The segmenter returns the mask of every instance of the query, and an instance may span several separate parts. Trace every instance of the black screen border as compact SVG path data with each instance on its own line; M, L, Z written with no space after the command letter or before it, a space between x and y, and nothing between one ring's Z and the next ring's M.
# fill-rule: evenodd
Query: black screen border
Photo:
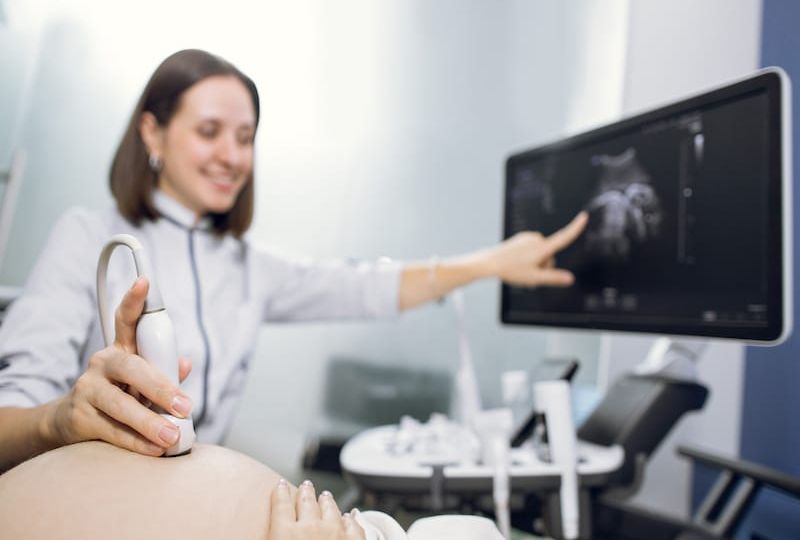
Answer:
M790 203L791 161L788 76L778 68L769 68L758 72L750 77L675 101L594 129L511 155L507 158L505 166L505 181L503 238L510 237L509 187L512 169L519 163L566 151L618 135L661 120L675 117L724 102L745 97L754 93L766 92L768 100L768 164L769 168L767 194L768 220L767 271L768 325L764 327L744 327L724 324L714 325L689 324L677 322L655 323L647 321L623 322L616 320L603 320L604 313L592 314L592 321L564 321L564 314L551 315L544 311L511 315L509 298L512 289L504 283L501 287L500 319L503 324L582 329L734 339L763 344L775 344L786 338L791 329L791 254Z

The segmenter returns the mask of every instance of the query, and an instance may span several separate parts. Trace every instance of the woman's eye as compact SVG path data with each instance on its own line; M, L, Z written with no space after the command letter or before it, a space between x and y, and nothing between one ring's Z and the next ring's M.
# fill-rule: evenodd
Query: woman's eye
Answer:
M217 133L217 129L212 126L203 126L197 130L200 136L206 138L214 138Z

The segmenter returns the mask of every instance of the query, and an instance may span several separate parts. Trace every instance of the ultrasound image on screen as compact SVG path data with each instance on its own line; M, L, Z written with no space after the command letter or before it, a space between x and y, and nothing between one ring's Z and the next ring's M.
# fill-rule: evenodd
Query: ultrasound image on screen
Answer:
M656 241L663 216L658 195L647 173L637 159L635 148L628 148L621 155L594 155L591 160L592 167L598 170L599 178L596 193L589 201L586 208L589 212L591 225L586 232L585 247L588 252L597 256L622 262L629 262L632 250L643 243Z
M548 235L564 225L581 209L590 213L587 229L575 244L557 256L557 264L575 272L577 284L567 289L504 289L504 321L626 329L668 325L688 328L696 324L761 327L767 324L767 263L765 237L768 233L768 124L768 102L766 91L651 121L625 130L584 138L514 156L508 161L506 195L506 237L523 230L538 230Z

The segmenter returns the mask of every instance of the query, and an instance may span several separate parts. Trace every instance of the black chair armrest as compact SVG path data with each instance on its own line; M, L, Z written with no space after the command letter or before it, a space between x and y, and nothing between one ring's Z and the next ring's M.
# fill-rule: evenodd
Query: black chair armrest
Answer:
M680 445L677 449L677 453L698 463L730 471L738 475L748 477L758 482L783 491L796 497L800 497L800 478L789 475L781 471L762 465L744 460L724 457L699 449Z

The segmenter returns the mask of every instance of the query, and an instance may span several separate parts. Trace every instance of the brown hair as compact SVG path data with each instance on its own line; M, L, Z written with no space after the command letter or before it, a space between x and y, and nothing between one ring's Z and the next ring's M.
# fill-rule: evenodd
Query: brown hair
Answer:
M254 82L232 64L221 58L201 50L189 49L172 54L159 65L148 82L135 108L112 163L110 173L110 187L120 213L133 224L138 225L145 219L154 220L161 216L153 203L153 192L158 175L149 167L147 150L139 131L140 118L144 112L151 112L160 126L166 126L178 108L182 94L195 84L211 76L230 75L239 79L249 92L253 102L256 127L259 119L259 96ZM253 175L252 170L232 209L225 213L210 213L213 229L220 234L229 232L238 238L249 228L253 218L254 196Z

